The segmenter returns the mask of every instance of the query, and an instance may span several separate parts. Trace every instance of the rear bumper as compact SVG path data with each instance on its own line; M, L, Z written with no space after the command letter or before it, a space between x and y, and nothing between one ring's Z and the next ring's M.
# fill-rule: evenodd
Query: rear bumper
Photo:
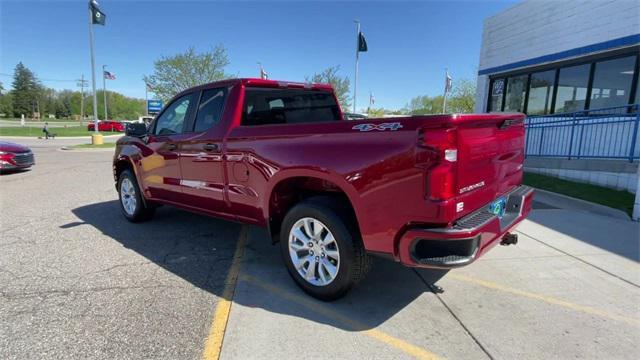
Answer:
M533 189L527 186L521 186L506 194L506 211L502 219L490 212L488 204L472 213L457 221L453 226L445 228L410 228L402 235L398 244L397 252L401 263L407 266L431 268L453 268L467 265L481 256L496 244L521 221L527 216L531 209L533 194Z

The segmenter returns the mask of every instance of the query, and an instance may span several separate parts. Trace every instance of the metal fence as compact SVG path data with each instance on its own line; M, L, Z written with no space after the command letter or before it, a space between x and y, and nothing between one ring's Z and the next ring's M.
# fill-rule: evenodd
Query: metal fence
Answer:
M624 106L580 111L560 114L533 116L528 116L525 122L526 132L526 157L558 157L570 159L588 158L611 159L624 159L632 162L635 159L640 159L639 129L640 117L639 104Z

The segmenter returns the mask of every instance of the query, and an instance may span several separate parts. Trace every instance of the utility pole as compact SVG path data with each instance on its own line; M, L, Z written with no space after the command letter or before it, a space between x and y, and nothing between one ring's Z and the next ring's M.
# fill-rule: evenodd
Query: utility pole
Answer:
M86 80L84 80L84 74L81 74L81 79L79 79L77 84L81 89L81 114L81 122L84 121L84 88L88 81Z
M105 74L106 68L107 65L103 65L102 68L103 87L104 105L104 110L105 116L104 120L106 121L108 120L107 103L106 83L106 78Z

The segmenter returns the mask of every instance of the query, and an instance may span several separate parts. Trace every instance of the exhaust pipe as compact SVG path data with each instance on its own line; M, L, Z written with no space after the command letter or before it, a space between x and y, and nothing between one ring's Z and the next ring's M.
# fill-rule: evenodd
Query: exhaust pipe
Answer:
M518 242L518 236L517 234L507 233L502 237L500 244L504 246L513 245L517 244Z

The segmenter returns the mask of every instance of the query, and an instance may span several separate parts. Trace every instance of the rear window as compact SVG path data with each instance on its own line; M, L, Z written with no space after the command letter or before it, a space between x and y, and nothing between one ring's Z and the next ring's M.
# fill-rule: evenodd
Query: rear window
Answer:
M278 124L295 124L336 121L340 121L340 111L337 103L332 93L324 91L299 89L246 88L243 110L242 125L247 126Z

